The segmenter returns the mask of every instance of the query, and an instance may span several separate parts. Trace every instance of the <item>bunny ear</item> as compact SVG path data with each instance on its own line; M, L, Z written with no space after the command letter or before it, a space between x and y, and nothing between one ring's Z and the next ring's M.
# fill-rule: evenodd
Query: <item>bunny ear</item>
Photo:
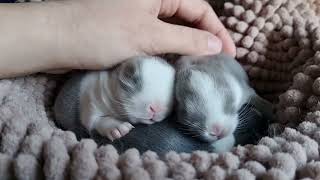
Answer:
M130 60L127 60L129 61L123 63L119 68L118 79L120 84L123 89L129 91L133 91L141 88L142 84L141 69L141 64L138 60L134 59Z
M193 65L195 61L195 57L193 56L182 56L176 60L174 64L174 66L177 71L185 69L187 69L192 65Z
M136 74L137 74L137 68L134 62L128 62L124 63L121 67L120 72L120 77L123 79L128 79Z
M258 111L262 113L262 115L267 118L269 122L274 122L276 120L275 117L274 112L274 108L272 103L266 100L255 93L251 97L250 105L251 103Z

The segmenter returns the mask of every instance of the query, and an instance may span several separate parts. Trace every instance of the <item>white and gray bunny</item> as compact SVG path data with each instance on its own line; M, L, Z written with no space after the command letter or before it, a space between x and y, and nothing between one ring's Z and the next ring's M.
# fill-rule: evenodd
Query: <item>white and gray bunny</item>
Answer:
M254 106L265 116L271 121L273 119L272 104L257 95L254 89L250 87L248 78L246 73L240 64L234 58L222 53L217 55L197 56L184 56L179 59L177 63L176 84L177 114L178 118L177 121L182 124L189 134L204 141L212 143L215 152L223 152L228 151L234 146L235 140L234 133L237 128L244 128L246 121L246 111L240 111L241 107L248 103ZM239 120L242 123L239 125Z
M95 130L101 135L106 137L111 140L115 140L124 136L133 128L133 125L138 123L151 124L161 121L167 117L172 110L174 90L175 71L173 67L164 60L158 57L150 56L139 56L127 60L112 69L100 71L90 71L85 73L78 77L78 79L74 78L67 83L57 98L55 106L55 112L56 116L59 121L69 121L70 126L65 122L60 123L70 129L78 123L68 120L64 115L66 109L60 109L68 103L72 105L72 102L66 102L65 97L73 97L67 94L73 93L78 97L73 101L80 101L73 107L78 107L79 117L75 114L72 119L75 121L79 120L81 125L89 132ZM74 89L78 89L80 92L73 92Z
M253 89L249 87L247 75L242 68L233 58L221 54L210 56L186 56L179 59L176 71L165 61L157 57L137 57L129 60L110 70L82 73L75 75L64 84L56 99L54 108L57 125L64 129L74 131L79 138L90 137L95 139L98 144L112 143L121 153L129 148L136 148L142 152L150 150L160 153L165 153L172 150L179 152L191 152L195 150L203 150L219 152L228 151L233 146L235 133L237 140L249 142L251 137L256 132L248 132L253 129L260 131L264 129L265 119L272 119L271 104L256 95ZM102 137L83 134L90 130L96 130ZM173 109L174 89L176 90L177 107ZM122 137L115 137L111 134L113 130L118 131ZM171 110L175 111L174 115L161 120L169 114ZM119 131L123 125L126 125L124 133ZM130 124L136 124L135 128L130 130ZM154 121L161 121L151 125ZM115 140L109 143L108 139ZM130 133L124 135L129 129ZM156 113L157 109L163 110Z

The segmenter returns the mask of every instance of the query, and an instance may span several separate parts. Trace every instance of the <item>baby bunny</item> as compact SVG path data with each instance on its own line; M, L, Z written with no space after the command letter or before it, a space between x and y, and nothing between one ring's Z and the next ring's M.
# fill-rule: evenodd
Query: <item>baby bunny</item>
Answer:
M234 58L222 53L217 55L197 56L184 56L177 62L176 83L175 91L176 93L178 122L183 125L184 129L191 135L200 139L200 140L212 143L213 148L216 153L228 151L234 146L235 138L233 134L238 127L245 126L246 116L246 111L239 111L245 104L249 103L256 107L262 114L271 120L273 119L272 104L258 96L254 90L249 85L249 81L246 73L240 64ZM238 122L245 123L242 125Z
M77 93L72 96L77 98L71 101L80 102L75 106L79 108L79 120L81 125L89 132L95 130L101 135L113 141L124 136L132 129L134 124L140 123L147 124L152 124L163 120L169 115L172 109L174 90L175 71L173 67L164 60L158 57L150 56L139 56L127 60L112 69L101 71L90 71L77 77L71 78L66 84L57 98L55 108L55 113L61 124L70 130L77 123L75 122L61 123L64 119L62 112L67 110L61 109L65 103L73 103L71 102L65 102L64 97L73 97L65 93ZM70 89L76 89L77 86L80 92L71 92ZM72 119L78 119L75 114Z

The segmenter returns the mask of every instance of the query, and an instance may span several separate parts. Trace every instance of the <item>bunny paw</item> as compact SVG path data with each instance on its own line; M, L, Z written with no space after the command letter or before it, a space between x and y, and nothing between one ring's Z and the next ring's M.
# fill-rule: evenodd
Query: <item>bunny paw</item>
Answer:
M124 136L130 132L130 130L134 128L135 127L130 124L131 123L129 123L127 122L123 123L114 128L111 128L107 130L106 134L108 138L112 141L113 141L120 138Z

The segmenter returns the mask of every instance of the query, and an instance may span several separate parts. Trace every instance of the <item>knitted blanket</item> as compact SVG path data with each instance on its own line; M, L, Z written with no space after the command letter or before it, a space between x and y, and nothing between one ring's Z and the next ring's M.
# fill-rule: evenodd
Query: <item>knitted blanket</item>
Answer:
M318 2L314 0L234 0L225 3L220 18L229 30L237 46L237 59L242 63L249 75L253 86L259 93L277 105L277 116L279 121L270 127L270 136L262 138L257 145L236 146L231 152L219 154L196 151L189 154L183 153L169 152L163 157L159 157L156 153L149 151L141 154L135 149L130 149L121 155L111 145L99 146L92 139L83 139L79 142L72 132L60 130L54 124L51 108L55 97L57 88L62 82L63 76L52 76L40 74L18 78L0 80L0 179L48 179L52 180L73 179L81 180L94 179L104 179L117 180L124 179L139 180L158 179L241 179L245 180L256 179L320 179L319 145L320 141L320 32L319 18L315 15L320 12Z

